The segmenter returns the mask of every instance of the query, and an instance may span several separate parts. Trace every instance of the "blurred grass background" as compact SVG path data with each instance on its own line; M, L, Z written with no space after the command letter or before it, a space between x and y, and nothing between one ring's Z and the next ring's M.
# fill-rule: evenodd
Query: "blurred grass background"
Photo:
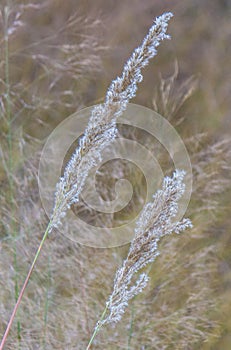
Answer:
M17 296L47 221L39 198L37 176L40 152L45 141L54 127L76 110L101 102L110 81L120 74L124 63L143 38L155 17L166 11L175 13L168 29L173 40L163 42L156 57L146 69L137 96L132 102L156 109L175 126L184 140L191 156L194 172L194 190L188 213L194 224L194 229L180 237L171 237L161 245L161 255L151 269L152 280L147 291L134 301L120 324L114 329L104 329L96 340L94 349L227 349L231 349L231 259L230 218L230 131L231 121L230 76L231 2L227 0L187 0L183 2L179 0L127 0L121 1L89 0L0 1L0 56L1 159L0 178L1 183L0 302L0 330L2 334ZM126 255L128 247L105 250L84 247L69 241L58 233L49 239L32 278L7 345L5 349L84 349L97 319L112 288L114 272ZM172 84L170 97L162 102L164 80L173 76L177 65L178 71ZM179 100L179 108L175 111L172 106L175 100ZM191 77L190 81L180 95L182 85ZM188 96L181 107L181 101L188 92Z

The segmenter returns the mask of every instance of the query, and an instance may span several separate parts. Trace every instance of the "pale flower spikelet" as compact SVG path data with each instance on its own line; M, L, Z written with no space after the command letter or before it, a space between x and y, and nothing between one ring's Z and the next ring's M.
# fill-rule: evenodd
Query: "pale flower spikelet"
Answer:
M180 221L173 221L178 211L178 202L184 192L185 186L183 182L184 175L184 171L176 170L171 178L166 176L163 181L162 189L158 190L153 197L153 201L147 204L142 211L136 224L135 235L131 243L130 249L127 257L124 261L122 267L116 272L113 291L106 305L109 314L96 326L99 327L107 323L118 322L121 318L128 304L129 300L142 291L147 284L149 278L146 273L141 273L137 278L136 274L148 264L152 263L159 254L158 247L158 243L161 238L174 232L179 233L188 228L192 227L191 221L185 218Z
M54 227L58 227L70 206L78 201L90 169L100 162L102 150L116 138L117 133L116 120L123 112L126 108L130 100L135 96L137 88L137 84L142 81L141 69L147 65L150 59L156 55L156 50L162 40L171 38L166 34L168 22L173 15L170 13L165 13L157 18L144 39L140 47L137 47L125 65L121 76L116 78L111 84L107 92L104 103L96 106L93 110L87 127L78 147L73 154L64 171L64 175L60 179L56 187L55 200L51 221L50 232Z

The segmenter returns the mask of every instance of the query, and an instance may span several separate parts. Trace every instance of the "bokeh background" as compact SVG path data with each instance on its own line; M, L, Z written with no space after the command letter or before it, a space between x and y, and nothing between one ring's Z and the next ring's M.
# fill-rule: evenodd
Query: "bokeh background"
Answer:
M98 335L92 349L177 349L228 350L231 346L231 268L230 196L231 144L230 138L231 112L230 58L231 54L231 0L171 0L125 0L121 1L103 0L58 0L28 1L0 0L0 69L1 157L0 180L1 189L0 276L0 333L4 331L17 295L48 221L40 201L37 180L40 153L47 137L58 124L77 110L102 102L110 81L121 73L124 63L146 34L155 17L166 11L175 13L168 30L172 39L161 44L158 54L144 71L144 79L133 102L154 109L171 122L184 140L192 161L194 180L192 199L187 212L194 225L194 229L178 237L170 237L161 244L161 255L150 269L151 283L145 292L133 301L123 319L115 328L107 327ZM48 239L31 280L5 349L84 349L113 286L113 275L127 253L128 246L111 249L95 249L79 245L58 233ZM110 181L110 168L104 167L106 180L102 181L102 193L109 196ZM138 175L133 174L138 191L142 183ZM124 163L119 168L126 174Z

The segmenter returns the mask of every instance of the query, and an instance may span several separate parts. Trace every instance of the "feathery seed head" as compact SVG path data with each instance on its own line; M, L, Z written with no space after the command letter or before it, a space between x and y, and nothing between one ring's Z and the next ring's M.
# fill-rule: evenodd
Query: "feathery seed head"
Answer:
M166 33L169 21L172 16L172 13L166 13L157 18L141 45L133 53L125 65L121 77L117 77L111 84L106 94L104 103L95 107L92 112L89 122L84 134L79 143L79 146L73 154L64 171L64 173L56 187L55 202L52 215L50 231L55 227L58 227L70 206L79 200L79 196L83 188L90 170L101 161L101 151L106 148L117 136L116 120L125 110L129 102L135 95L137 90L137 86L142 80L141 69L147 65L150 59L156 55L156 49L162 40L170 37Z
M147 284L149 277L144 273L140 274L138 278L135 275L148 264L154 261L159 254L158 247L158 243L161 238L174 232L179 233L188 228L192 227L190 219L184 219L179 222L173 222L173 218L175 217L178 210L178 202L184 192L184 186L183 181L184 175L184 171L176 170L172 177L164 177L162 188L153 196L153 201L149 203L144 207L136 224L135 235L131 243L130 249L127 257L124 261L122 267L116 272L113 291L107 303L107 307L109 311L108 316L101 321L102 324L116 322L120 320L130 299L141 292Z

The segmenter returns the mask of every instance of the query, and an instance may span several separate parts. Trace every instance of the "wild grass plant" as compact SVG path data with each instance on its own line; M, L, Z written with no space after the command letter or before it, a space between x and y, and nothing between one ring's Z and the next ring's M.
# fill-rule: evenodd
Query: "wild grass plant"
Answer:
M206 344L215 344L222 330L217 319L218 306L223 307L219 295L219 254L221 247L215 240L215 222L211 228L211 221L217 214L220 200L219 196L230 184L228 176L230 155L229 140L215 142L205 135L194 135L183 139L190 150L195 181L192 202L188 214L193 219L194 229L185 235L164 239L160 244L161 254L149 270L150 281L141 295L132 300L123 317L114 329L107 326L95 338L92 348L129 349L162 349L175 348L184 349L205 348ZM104 303L112 292L113 276L116 270L121 267L128 253L128 247L101 250L82 246L55 232L47 241L38 264L32 276L20 308L20 334L16 323L12 329L6 346L10 349L20 348L25 349L47 348L46 349L74 348L85 349L96 321L104 308ZM25 274L33 253L41 238L41 234L47 222L40 204L36 187L36 178L38 155L28 157L28 145L37 149L38 142L14 127L12 132L15 148L12 153L15 212L9 205L7 178L4 172L0 172L5 193L1 197L4 209L2 218L3 227L1 245L1 308L2 334L9 317L9 313L15 297L14 290L15 279L14 274L18 271L18 284L22 285ZM38 97L35 109L27 109L29 103L11 102L12 116L16 116L17 107L28 117L38 118L38 106L42 108L40 114L44 113L41 97ZM59 92L65 85L60 84L49 98L52 102L47 104L47 110L54 116L52 110L59 101ZM170 108L163 115L181 127L183 122ZM169 107L172 103L171 96L164 91L164 83L160 95ZM10 225L11 217L16 223L16 240L8 233L13 231ZM179 103L184 100L173 84L171 90L179 99ZM7 160L9 154L5 143L1 142L4 152L3 160ZM195 89L190 84L186 85L186 95ZM12 77L9 83L12 96L18 96L13 90ZM17 256L17 268L12 264L15 251ZM37 80L33 84L31 94L35 96ZM68 107L67 116L76 107ZM20 36L20 26L13 34ZM15 44L10 43L9 54ZM122 167L117 170L123 173L126 170ZM63 71L64 80L69 76ZM104 168L105 174L108 176L108 169ZM26 96L29 102L29 89ZM48 58L52 52L47 51ZM17 120L19 126L22 118ZM2 93L2 101L6 95ZM47 94L43 100L47 102ZM11 59L10 66L15 62ZM43 80L48 76L44 73ZM47 63L55 62L50 59ZM117 177L116 170L113 176ZM46 123L46 119L40 123Z
M117 131L116 126L116 119L125 109L130 99L136 95L137 84L142 81L141 69L146 66L151 58L156 55L156 49L162 40L170 37L166 34L168 22L172 15L171 13L166 13L156 19L155 23L150 29L141 46L136 49L131 57L127 62L121 76L113 81L107 92L104 104L99 105L93 109L89 122L83 137L79 140L79 145L65 168L63 177L61 177L56 189L53 212L21 290L16 299L16 303L1 343L1 348L3 348L11 326L41 250L48 235L52 233L54 228L58 228L67 211L72 205L79 201L79 197L89 172L101 159L101 151L115 139ZM148 279L147 275L141 274L135 285L127 290L130 285L133 275L155 259L157 255L157 243L161 237L174 231L178 233L191 225L187 220L175 224L171 224L171 218L177 214L177 201L183 192L181 172L176 172L173 179L166 178L164 183L162 192L157 193L153 204L148 205L141 216L130 254L127 259L128 267L124 267L124 272L118 273L115 283L114 295L121 294L117 302L111 300L109 308L111 312L107 320L119 320L129 299L140 293L147 283ZM154 224L155 217L159 217L160 221ZM166 228L162 227L165 220ZM160 206L159 213L155 211Z
M78 93L73 94L71 90L64 89L64 81L68 77L69 88L81 80L86 82L88 78L88 69L96 73L100 70L100 53L106 49L97 44L94 33L100 25L99 21L83 20L79 15L73 14L59 27L57 32L46 36L45 40L41 37L35 42L30 42L30 37L23 35L24 29L28 30L28 18L36 18L37 14L43 15L50 3L45 1L41 4L16 4L12 6L7 3L1 5L1 100L1 158L2 162L1 173L1 181L4 185L5 194L1 194L3 210L1 216L1 234L2 244L9 248L9 264L12 268L13 275L8 279L13 281L14 299L18 300L19 293L18 284L22 262L28 258L22 249L25 235L33 226L27 219L29 212L35 214L38 229L43 229L44 216L33 201L33 199L37 202L38 193L30 190L29 198L24 195L30 185L33 187L37 177L36 159L39 155L38 150L40 146L37 140L22 132L22 128L26 128L27 119L39 114L42 115L47 110L61 106L71 110L76 109L84 89L84 83L82 90L78 89ZM28 72L37 71L36 86L29 73L27 81L23 81L24 77L17 67L16 61L26 61ZM18 312L17 333L18 349L22 346L20 317ZM46 334L47 310L48 301L47 299L44 314L44 325L41 332ZM66 38L69 36L68 44L57 45L57 38ZM6 315L5 308L10 300L1 304L2 310L1 315ZM43 125L44 121L38 118L38 125ZM18 43L22 42L23 47L18 48ZM81 26L84 28L79 36ZM53 58L51 59L51 49ZM35 152L36 156L31 156ZM49 91L49 95L45 91ZM6 268L2 267L2 271Z

